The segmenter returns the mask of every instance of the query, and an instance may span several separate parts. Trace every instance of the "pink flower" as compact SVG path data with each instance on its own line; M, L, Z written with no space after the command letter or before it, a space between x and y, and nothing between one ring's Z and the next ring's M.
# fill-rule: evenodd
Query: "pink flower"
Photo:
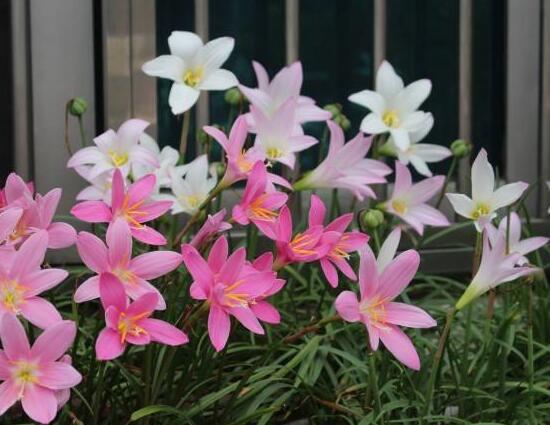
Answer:
M273 271L273 254L270 252L266 252L253 261L251 265L253 268L261 272L271 273L272 277L272 285L262 294L256 297L254 303L250 304L250 308L259 320L267 323L274 324L280 323L280 315L274 306L265 300L266 298L275 294L281 290L284 287L286 280L277 278L276 272Z
M13 207L12 208L8 208L1 212L0 213L0 244L4 243L13 233L24 211L21 208Z
M265 235L276 242L277 252L277 256L274 267L277 269L285 265L296 262L311 262L319 260L327 255L335 244L340 240L341 233L333 231L325 231L323 225L316 223L312 218L311 212L309 226L304 232L297 233L293 238L293 227L291 214L286 204L281 210L277 221L271 226L266 226L263 230Z
M204 244L211 238L217 234L223 232L232 228L232 225L230 223L223 221L227 211L223 209L213 215L209 215L202 226L192 239L190 242L190 245L198 249Z
M444 182L444 176L438 176L427 178L418 183L413 184L411 174L406 166L397 161L395 162L396 172L396 176L394 188L392 195L385 203L388 212L395 215L403 220L416 230L422 236L424 229L424 225L439 226L449 226L449 221L440 211L426 203L429 200L440 191Z
M339 235L338 239L332 245L327 254L319 260L322 269L331 287L338 287L338 269L347 277L352 280L356 280L356 274L350 266L347 261L350 252L356 251L367 243L369 239L368 235L358 232L344 232L353 219L353 213L348 213L338 217L325 227L325 232L334 232ZM324 204L318 196L312 194L309 215L309 222L310 226L323 225L326 209Z
M342 129L332 121L326 121L331 135L329 150L327 157L312 171L308 173L300 180L294 184L294 190L321 188L340 188L348 190L361 201L366 197L376 198L375 192L368 185L383 183L387 182L385 176L391 173L391 169L382 162L365 158L372 144L372 137L366 137L360 132L354 139L344 144L344 134Z
M6 248L0 258L0 316L12 315L16 316L20 315L39 328L45 329L61 321L61 316L54 306L48 301L37 296L43 292L54 287L64 280L68 274L65 270L52 268L41 269L41 264L43 263L48 244L48 236L46 231L40 231L27 238L17 250Z
M125 177L129 174L132 164L137 163L159 167L158 159L148 150L138 143L140 137L149 123L139 119L130 119L123 123L119 128L117 132L111 129L93 139L96 146L85 147L76 152L69 160L67 166L73 168L86 165L91 167L87 174L86 179L91 181L102 174L117 169L121 169Z
M261 109L264 114L270 115L289 99L297 99L296 120L297 125L311 121L324 121L331 117L330 113L315 105L315 101L308 97L300 95L303 79L303 72L301 62L296 62L280 70L270 83L266 70L260 63L254 61L252 62L258 83L258 88L249 88L239 84L239 88L242 92L254 106ZM256 123L250 113L247 117L252 126Z
M209 126L203 127L203 130L218 142L225 151L227 160L227 166L225 174L220 184L223 187L228 187L238 181L246 179L251 172L253 167L256 162L265 160L265 155L254 147L247 150L244 147L248 133L248 127L245 116L239 116L234 123L229 134L229 138L221 131L215 127ZM290 183L282 177L272 173L268 173L268 180L272 183L291 188Z
M22 209L23 211L14 229L8 239L8 243L13 244L17 244L21 242L30 235L40 230L46 230L48 234L49 248L56 249L68 247L75 243L76 233L73 227L66 223L60 222L52 222L54 216L62 194L62 190L58 188L51 190L45 195L36 194L33 198L32 186L24 182L16 173L11 173L6 181L5 194L7 205L7 209L13 207Z
M42 424L47 424L53 421L58 411L58 397L62 391L66 396L66 391L80 383L82 379L81 375L62 357L73 342L76 334L76 327L73 321L62 321L50 327L39 336L31 348L23 327L12 315L4 315L0 325L0 337L3 348L0 352L0 379L4 381L0 386L0 415L20 400L25 412L32 420Z
M144 345L154 342L172 346L186 344L189 340L186 334L174 326L166 322L150 317L155 309L159 302L159 295L155 293L145 293L130 305L123 286L114 274L102 273L99 284L101 295L101 301L105 311L106 326L100 333L96 341L96 357L100 360L110 360L118 357L123 353L128 343L134 345Z
M258 316L252 308L258 298L262 299L272 289L276 279L272 271L259 271L245 263L246 253L244 248L240 248L228 257L228 244L226 238L222 236L213 245L206 262L195 248L188 244L182 245L182 252L183 260L194 280L190 289L191 297L198 300L207 300L209 307L208 330L211 342L217 351L223 350L227 342L230 330L230 315L234 316L241 324L251 331L257 334L264 334L264 330L258 320Z
M235 205L232 212L232 216L235 221L242 225L247 225L252 222L263 232L265 227L271 227L278 215L278 210L285 204L289 197L284 193L276 191L267 192L267 173L265 165L261 162L257 162L254 166L246 185L243 195L239 204ZM271 231L268 228L267 232Z
M359 273L359 283L360 297L359 301L355 292L344 291L336 299L335 306L338 313L345 321L352 322L360 321L367 327L371 350L377 350L380 340L391 353L401 362L408 367L417 370L421 369L419 357L410 339L398 326L414 328L427 328L436 326L435 320L423 310L415 306L393 301L409 284L413 278L418 268L420 259L418 253L413 250L406 251L399 255L386 266L383 272L379 273L374 255L369 247L365 246L361 253Z
M153 220L167 212L172 205L172 201L154 201L148 200L155 187L155 176L151 174L143 177L125 189L122 173L118 169L114 171L112 186L112 196L111 207L102 201L85 201L77 204L71 209L71 213L82 221L94 223L110 222L111 224L119 217L128 222L133 237L141 242L153 245L163 245L167 242L164 236L152 228L145 225L143 223Z
M147 280L155 279L176 269L181 264L181 257L178 253L170 251L151 251L132 258L132 238L127 224L123 219L118 219L108 228L106 236L107 245L99 238L89 232L80 232L77 239L77 248L82 260L96 275L87 279L77 290L74 297L75 301L79 303L100 297L99 276L103 273L113 273L122 283L127 295L134 300L147 293L153 292L158 295L158 302L157 309L165 309L166 305L162 296L154 286L150 284Z

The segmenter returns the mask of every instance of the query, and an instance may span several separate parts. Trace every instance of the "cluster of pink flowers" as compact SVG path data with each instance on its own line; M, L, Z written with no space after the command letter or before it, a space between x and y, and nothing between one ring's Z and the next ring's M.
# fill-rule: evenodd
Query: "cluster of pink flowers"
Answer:
M223 350L230 338L231 316L252 333L263 335L265 324L277 325L282 318L270 298L286 286L280 272L296 263L318 263L330 287L337 288L342 274L357 290L340 292L334 306L341 320L361 323L367 328L370 350L377 350L380 342L403 364L418 371L421 361L411 340L399 327L424 328L436 326L436 322L427 312L415 306L395 301L416 276L421 257L414 249L396 255L403 228L423 235L426 226L443 227L451 223L430 201L439 193L442 200L446 178L432 175L426 164L450 156L449 149L418 143L433 126L433 116L418 109L432 88L426 79L406 86L387 61L383 63L377 76L376 91L366 90L352 95L349 99L370 109L361 126L361 131L347 143L343 130L331 119L332 115L300 93L303 80L301 63L297 62L281 70L270 82L266 70L254 61L258 88L238 87L251 104L249 110L237 117L228 134L210 125L203 130L223 148L225 169L222 179L210 175L207 155L182 165L178 151L168 147L161 149L145 131L149 123L135 118L94 138L94 145L81 149L70 158L67 164L91 184L80 193L70 213L83 222L105 224L104 240L91 231L76 232L68 223L52 221L62 192L56 188L42 196L15 174L10 175L0 193L0 375L0 415L20 399L24 411L35 421L49 424L69 398L69 390L82 380L65 353L75 338L76 325L62 318L55 306L39 295L63 282L69 273L59 268L42 268L47 250L74 245L91 275L73 293L76 304L99 299L105 323L94 344L97 360L112 360L122 355L131 345L161 344L179 346L190 342L181 322L173 324L153 317L171 302L154 280L175 272L172 284L180 285L186 272L193 278L189 290L191 298L200 302L195 308L196 318L208 310L207 330L215 351ZM472 197L452 193L448 197L459 214L472 220L483 235L483 254L478 272L455 307L459 309L490 288L533 272L524 256L547 243L546 237L521 240L521 221L515 213L494 228L495 211L518 200L528 186L520 182L495 189L494 173L483 150L474 163ZM171 54L145 64L145 73L174 80L169 102L174 112L184 112L194 104L202 90L224 89L238 84L234 74L220 68L234 46L232 39L224 38L205 44L193 33L176 32L169 38ZM370 235L353 228L354 212L337 215L326 225L327 209L319 195L310 194L306 229L291 216L290 199L302 190L337 189L349 192L359 201L378 197L371 184L386 184L392 169L381 160L365 158L372 147L389 149L396 158L394 187L388 199L376 201L379 214L385 213L402 223L390 231L375 255L369 244ZM303 132L302 123L324 120L330 133L327 157L314 169L292 183L275 172L284 166L294 170L298 153L319 142ZM273 249L255 257L242 246L232 250L225 233L236 225L251 226L273 243ZM247 182L228 219L224 208L205 215L214 197L240 180ZM172 214L183 211L193 215L177 237L166 238L157 222L172 209ZM43 331L31 347L21 322L22 318ZM414 183L408 163L427 178ZM359 252L359 271L354 270L353 255ZM139 255L134 255L134 241L139 242Z

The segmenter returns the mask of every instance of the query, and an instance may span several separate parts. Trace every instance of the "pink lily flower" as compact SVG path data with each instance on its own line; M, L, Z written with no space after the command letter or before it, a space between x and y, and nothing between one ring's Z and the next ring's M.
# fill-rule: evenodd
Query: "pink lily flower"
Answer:
M281 69L275 76L271 82L265 69L260 63L253 61L252 63L258 82L258 88L249 88L242 85L238 86L241 91L255 107L260 108L265 115L270 115L289 99L293 98L297 99L296 118L296 124L300 124L311 121L323 121L328 120L331 116L330 112L326 111L315 105L315 101L311 98L300 95L301 88L303 83L303 71L301 62L295 62L288 66ZM255 124L253 116L248 113L247 118L252 126Z
M245 116L240 116L235 120L228 137L221 131L215 127L211 126L204 126L203 130L219 143L226 153L227 163L225 174L220 183L221 187L229 187L235 182L247 179L252 170L255 163L265 160L265 156L257 149L253 147L247 150L244 147L248 133L248 127ZM291 189L290 183L282 177L272 173L268 173L268 179L270 183L280 185Z
M500 233L504 235L506 240L507 229L509 226L508 249L508 253L517 253L522 254L517 264L520 265L524 265L529 263L526 255L538 249L547 244L550 239L546 237L533 237L521 240L522 227L519 215L515 212L511 212L510 216L509 225L508 224L508 215L501 220L497 229L490 223L486 225L485 230L487 231L490 243L494 245L497 241Z
M360 252L359 284L360 298L352 291L344 291L338 296L335 302L335 306L338 313L345 321L352 322L361 321L366 327L368 333L371 350L377 350L380 339L384 345L401 363L414 370L420 370L420 359L410 339L398 326L414 328L427 328L436 326L436 321L425 311L415 306L393 301L410 283L417 271L420 259L418 253L413 250L406 251L399 255L387 265L382 273L378 273L375 257L370 247L366 246Z
M361 202L365 197L376 198L375 192L368 185L386 183L386 176L392 172L390 168L382 162L365 158L372 144L372 137L365 137L361 132L352 140L344 144L344 133L340 126L332 121L326 121L331 134L329 150L327 157L312 171L308 173L300 180L294 184L294 189L299 190L319 188L339 188L349 190Z
M154 229L143 224L159 217L168 211L172 205L172 201L154 201L148 200L155 187L156 177L151 174L143 177L125 189L124 181L121 171L117 169L114 173L112 184L112 194L111 207L102 201L86 201L78 203L71 209L71 213L82 221L93 223L111 222L111 224L118 218L123 218L129 225L133 237L141 242L153 245L165 245L167 241L165 237Z
M395 163L396 172L396 176L394 188L392 195L384 204L388 212L400 218L422 235L424 230L424 225L438 226L447 226L450 224L448 220L440 211L426 203L429 200L440 191L444 183L444 176L438 176L427 178L418 183L413 184L411 174L408 168L397 160Z
M25 240L17 250L12 249L4 250L0 258L0 316L12 315L16 317L20 315L39 328L45 329L61 321L61 316L54 306L48 301L37 296L43 292L54 287L63 281L69 275L65 270L52 268L40 269L44 259L48 244L48 234L44 231L39 231Z
M81 284L75 293L74 300L78 303L100 298L100 275L104 273L110 273L116 276L123 285L127 295L132 299L136 300L143 295L151 292L157 294L158 300L157 309L161 310L166 308L165 302L159 291L148 281L166 274L177 268L181 262L181 257L177 252L157 250L145 253L132 258L132 238L127 224L123 219L118 219L108 228L106 236L107 245L99 238L89 232L80 232L77 239L77 249L84 264L96 274Z
M319 260L322 270L330 285L334 288L338 286L338 275L337 268L348 278L355 281L357 277L355 273L347 261L350 252L355 252L367 243L369 239L368 235L356 231L350 232L344 232L353 219L353 213L341 215L325 227L325 232L337 232L339 236L326 255ZM309 215L309 222L310 226L323 225L326 212L326 207L318 196L312 194Z
M276 191L267 192L267 173L266 168L263 162L257 162L254 166L246 185L241 201L233 207L232 216L235 221L242 225L247 225L252 222L264 233L264 228L269 227L266 231L269 232L278 215L278 210L288 201L288 195L284 193Z
M65 248L74 244L76 237L76 232L73 227L66 223L60 222L52 222L54 216L62 194L62 190L58 188L53 189L45 195L36 194L33 198L33 187L23 181L16 173L11 173L6 182L5 193L8 204L6 208L11 207L21 208L23 211L13 231L8 238L8 243L13 244L18 244L30 235L40 230L46 230L48 234L49 248L54 249Z
M100 299L105 311L106 326L100 333L96 341L96 356L98 360L111 360L118 357L125 351L127 344L138 345L144 345L154 342L172 346L182 345L189 342L188 336L176 327L166 322L150 317L159 303L159 295L153 292L145 293L129 305L123 285L116 276L110 273L103 273L100 277L99 287L101 295Z
M202 226L189 243L192 246L199 249L209 240L215 235L231 229L233 227L230 223L223 221L227 211L223 209L213 215L209 215Z
M191 297L198 300L206 300L209 306L208 331L211 342L217 351L223 350L227 342L230 330L230 315L235 317L244 327L257 334L264 334L264 330L251 306L255 304L257 298L262 297L273 287L275 278L272 270L263 272L245 264L246 253L244 248L239 248L228 257L228 246L227 239L222 235L212 246L207 261L204 260L196 249L188 244L182 245L182 254L184 262L194 280L190 289Z
M4 243L11 236L15 230L16 226L20 219L24 211L20 208L15 207L11 208L7 207L4 211L0 212L0 244Z
M73 321L62 321L50 327L39 336L31 348L23 327L19 321L10 315L4 315L0 325L0 337L3 348L0 352L0 380L4 381L0 386L0 415L2 415L19 400L24 411L32 420L42 424L49 424L54 420L58 410L58 397L61 391L65 392L80 383L82 379L81 375L69 364L62 357L73 342L76 334L76 327Z
M96 146L85 147L76 152L69 160L67 164L68 168L74 168L84 166L91 166L86 178L92 180L104 173L118 168L122 170L125 177L129 174L132 164L139 163L152 166L156 168L159 164L155 155L138 143L140 137L149 123L139 119L130 119L123 123L119 128L117 132L111 129L93 139Z
M523 255L519 252L514 252L506 253L506 233L499 230L493 236L493 242L489 236L487 231L483 233L483 249L480 264L476 274L456 304L456 309L461 309L472 301L491 289L503 283L510 282L524 276L537 272L539 269L533 267L523 266L518 266L521 262Z
M311 219L315 214L310 214L310 218L309 227L303 232L297 233L293 238L293 225L290 211L286 205L281 208L278 219L271 227L266 226L263 230L265 235L276 242L277 252L277 257L274 264L274 269L276 270L288 264L296 262L311 262L319 260L327 255L339 240L341 236L341 232L331 231L325 231L324 226Z

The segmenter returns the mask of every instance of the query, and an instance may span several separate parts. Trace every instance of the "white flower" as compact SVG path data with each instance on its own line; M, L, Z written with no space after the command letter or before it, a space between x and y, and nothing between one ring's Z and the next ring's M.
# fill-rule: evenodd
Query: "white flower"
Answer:
M441 161L452 155L451 150L443 146L433 144L419 143L431 130L434 124L434 120L432 114L428 112L424 127L416 131L410 132L410 146L406 149L402 149L397 145L392 136L388 141L388 145L396 154L400 162L407 166L410 162L417 172L427 177L431 177L433 175L427 164Z
M75 172L90 183L90 185L81 190L76 196L76 200L81 201L102 201L109 205L111 204L111 199L112 177L113 173L112 171L106 172L92 179L89 179L89 174L92 167L88 166L75 167Z
M365 107L372 111L363 120L360 127L363 132L370 134L381 134L389 132L400 149L405 150L410 146L410 133L424 128L429 114L417 110L431 92L431 82L426 79L418 80L405 87L402 79L396 74L394 68L385 60L379 68L376 76L375 91L366 90L353 94L349 97L350 101Z
M234 74L229 71L220 68L232 52L234 45L234 39L229 37L222 37L211 41L204 45L200 37L191 32L174 31L168 38L168 42L171 54L160 56L144 64L141 69L148 75L174 80L169 96L169 103L174 115L180 114L188 110L196 103L201 90L225 90L237 85L238 81Z
M457 214L473 220L478 231L481 232L486 225L496 216L496 211L501 208L512 204L518 200L529 185L523 182L518 182L505 185L495 190L495 178L493 169L487 158L487 152L482 148L472 166L471 176L472 194L472 199L463 194L448 193L447 196Z
M186 213L191 215L196 213L203 202L208 198L209 194L216 185L217 181L216 175L212 174L209 178L209 166L206 155L202 155L183 167L183 173L182 177L174 175L172 182L172 189L173 195L160 194L158 197L164 199L173 201L172 214Z
M139 144L152 153L157 159L158 163L158 167L154 167L148 164L134 164L132 170L132 175L135 181L148 174L154 174L156 178L156 185L154 193L158 195L160 188L171 188L173 176L181 177L184 171L185 166L181 165L177 166L180 157L178 151L170 146L166 146L161 150L155 140L147 134L143 133L139 140Z
M93 139L96 146L85 147L76 152L69 160L67 166L73 168L87 166L91 167L87 172L86 178L89 182L106 172L112 172L115 168L119 168L124 176L128 175L131 168L135 164L139 163L155 167L158 167L158 161L152 153L138 144L138 140L149 123L139 119L130 119L122 124L116 133L112 128Z
M254 105L250 105L250 112L256 127L256 135L254 147L258 152L261 152L266 159L271 162L280 162L293 170L296 158L295 153L302 151L315 144L318 143L316 139L310 136L301 133L301 128L294 125L296 117L297 99L291 98L280 106L272 115L268 117L258 108Z

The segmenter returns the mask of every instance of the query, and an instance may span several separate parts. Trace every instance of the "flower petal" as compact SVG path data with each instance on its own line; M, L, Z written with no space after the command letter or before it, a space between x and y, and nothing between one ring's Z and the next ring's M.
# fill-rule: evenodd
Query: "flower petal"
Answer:
M492 167L487 158L487 153L485 149L481 149L473 163L471 172L472 186L472 199L476 202L488 202L493 193L495 182L494 172Z
M200 91L183 84L178 83L174 83L170 91L168 100L173 114L176 115L181 114L191 108L195 104L199 97Z
M257 318L251 309L247 307L238 306L230 309L230 313L245 327L252 332L263 335L265 332Z
M192 32L184 31L173 31L168 38L168 43L171 53L181 58L187 59L193 57L197 52L203 45L201 38L196 34Z
M0 338L4 352L9 360L16 360L22 357L25 358L30 354L30 347L28 339L24 329L22 325L13 314L5 314L1 317L0 330Z
M403 291L409 284L418 270L420 259L419 254L413 250L407 250L396 257L385 269L379 277L379 295L384 298L388 298L393 299Z
M174 326L166 322L156 319L148 318L141 321L140 324L150 335L152 340L166 345L175 346L186 344L189 340L188 336L183 332Z
M0 384L0 415L2 415L11 407L17 402L19 395L20 390L13 380L10 379Z
M474 210L474 202L470 198L463 194L451 193L447 193L446 195L456 213L466 218L472 219L472 213Z
M385 321L392 324L402 326L414 328L427 328L436 326L437 322L426 312L422 309L415 306L397 302L389 302L385 308Z
M58 390L70 388L77 385L81 382L82 378L79 372L70 365L62 362L46 362L40 365L40 385L53 390Z
M185 69L185 63L182 58L174 55L162 55L154 59L143 64L142 69L145 74L156 77L165 78L178 82L182 82L183 76Z
M338 296L335 301L335 308L339 315L345 320L349 322L355 322L360 320L360 313L358 300L356 294L350 291L342 291Z
M99 276L96 275L89 278L80 285L77 289L74 295L74 299L76 303L80 303L96 299L100 297L99 288Z
M95 346L96 356L98 360L111 360L120 356L124 352L125 348L125 344L121 343L119 333L109 328L104 328L99 334L97 338Z
M24 303L20 307L22 315L32 324L42 329L46 329L62 321L62 317L53 304L42 298L36 297L26 298Z
M384 329L380 329L380 338L385 347L402 363L406 366L414 370L420 370L420 360L415 348L408 336L396 326L391 325Z
M54 391L43 387L39 385L36 384L25 386L24 394L21 401L24 412L34 421L44 424L48 424L55 419L57 412L57 400Z
M131 260L129 269L137 275L146 280L154 279L164 275L176 269L182 263L182 258L180 254L170 251L154 251L146 253L140 255Z
M58 360L68 349L72 345L76 335L76 324L72 321L64 320L66 321L61 321L46 329L35 341L31 349L31 357L34 359L40 360L40 362L52 362Z
M79 203L72 207L71 212L74 216L83 221L92 223L96 223L109 222L112 216L110 208L102 201L84 201Z
M527 183L521 182L517 182L515 183L507 184L497 189L492 195L492 206L494 210L510 205L517 201L522 195L529 186Z
M85 232L80 232L78 235L76 244L79 255L87 267L97 273L101 273L109 269L109 263L108 259L107 248L101 239L91 233Z
M230 317L226 312L216 305L211 305L208 320L208 330L210 339L217 352L221 351L225 346L229 337L230 327Z

